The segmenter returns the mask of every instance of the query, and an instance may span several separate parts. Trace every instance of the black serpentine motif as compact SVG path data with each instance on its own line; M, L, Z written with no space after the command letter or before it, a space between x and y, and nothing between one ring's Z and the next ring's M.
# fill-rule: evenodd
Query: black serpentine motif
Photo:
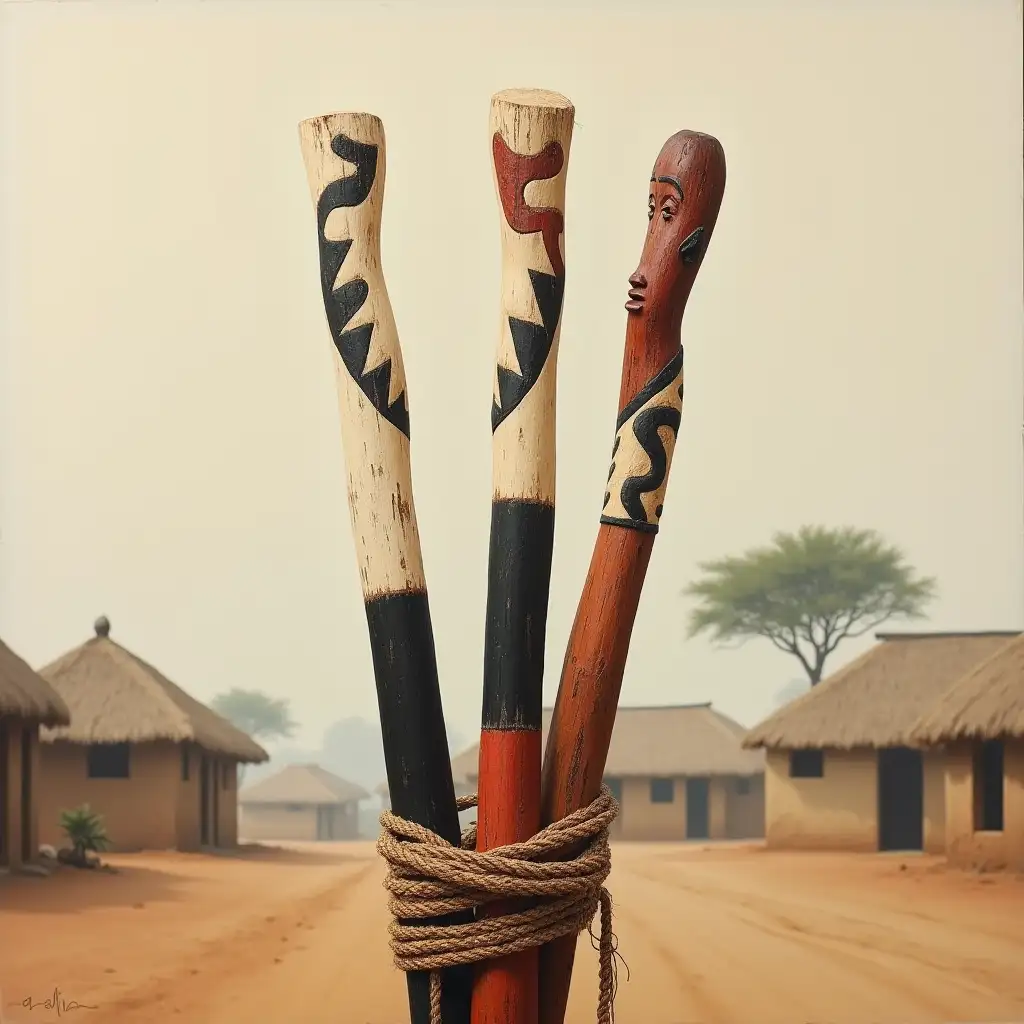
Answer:
M660 428L667 426L677 435L681 421L681 410L675 406L657 405L647 409L642 408L677 378L683 364L683 351L681 347L678 353L624 408L618 418L616 426L617 434L612 453L613 461L620 445L621 437L619 432L633 416L632 433L650 460L651 469L643 475L627 477L622 483L619 496L623 508L630 518L626 520L618 517L602 516L601 523L624 526L656 533L659 525L649 521L642 497L663 486L668 470L668 455L659 433ZM607 475L610 482L615 470L614 460ZM611 495L606 490L604 504L608 505ZM662 510L660 505L654 512L659 518ZM684 387L680 384L678 394L682 398Z
M512 316L507 317L520 372L516 372L497 364L498 400L493 401L491 415L492 433L523 400L536 383L551 350L562 306L565 278L530 269L529 275L542 320L540 325Z
M331 149L340 158L356 166L355 173L330 183L324 188L317 203L317 213L322 291L327 318L334 342L344 364L355 382L380 415L409 437L410 421L404 389L389 405L392 369L390 358L370 371L365 370L374 326L371 322L346 331L346 326L365 303L370 291L366 281L358 277L336 287L338 274L353 244L353 239L332 240L325 237L325 225L330 214L334 209L358 207L367 199L374 184L377 168L378 146L353 140L342 133L331 139Z

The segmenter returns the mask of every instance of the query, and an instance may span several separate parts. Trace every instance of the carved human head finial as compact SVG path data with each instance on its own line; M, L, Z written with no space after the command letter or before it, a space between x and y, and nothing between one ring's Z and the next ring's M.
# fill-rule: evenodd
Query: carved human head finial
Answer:
M680 131L671 137L662 148L651 175L648 205L649 226L639 266L629 279L630 289L626 307L630 315L665 322L666 327L681 320L683 310L721 206L726 174L724 150L716 138L698 132Z
M94 622L94 630L97 637L104 638L108 636L110 631L110 623L107 617L102 615Z

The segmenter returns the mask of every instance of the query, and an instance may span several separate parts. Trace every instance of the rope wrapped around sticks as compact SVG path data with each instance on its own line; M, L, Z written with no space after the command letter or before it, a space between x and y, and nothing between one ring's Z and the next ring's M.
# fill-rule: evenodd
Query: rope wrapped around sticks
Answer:
M388 908L394 919L389 927L395 966L402 970L431 972L431 1024L441 1024L441 973L444 969L487 960L543 945L555 939L587 930L599 955L598 1024L613 1024L618 952L612 926L612 900L604 885L611 868L608 829L620 809L606 786L592 804L548 826L530 840L484 853L476 852L476 823L464 832L458 849L426 828L384 811L380 819L382 831L376 847L389 869L384 885L389 893ZM480 907L509 899L527 899L527 909L457 925L402 924ZM476 806L477 798L471 796L458 799L459 811ZM600 911L600 939L595 936L591 925Z

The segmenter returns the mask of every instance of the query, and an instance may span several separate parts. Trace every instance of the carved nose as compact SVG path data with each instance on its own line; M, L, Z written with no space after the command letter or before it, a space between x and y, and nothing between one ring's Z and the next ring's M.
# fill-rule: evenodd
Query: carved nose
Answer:
M644 274L637 270L628 280L628 283L634 287L641 288L645 288L648 282Z

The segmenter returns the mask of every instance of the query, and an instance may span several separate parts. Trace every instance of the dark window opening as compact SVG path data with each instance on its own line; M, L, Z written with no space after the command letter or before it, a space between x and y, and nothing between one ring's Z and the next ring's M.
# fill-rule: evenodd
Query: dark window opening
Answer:
M100 779L128 779L130 774L130 743L115 743L93 744L87 748L87 774L89 778Z
M747 777L738 777L735 781L735 793L738 795L748 795L751 790L751 780Z
M975 747L973 756L974 818L974 831L1004 831L1004 749L1002 740L995 739L983 742Z
M187 783L190 779L190 753L187 744L181 744L181 780Z
M651 803L670 803L674 802L674 780L670 778L652 778L650 781L650 799Z
M8 788L9 784L8 767L9 750L7 724L0 716L0 865L6 863L9 853L7 846L8 842L8 821L9 801Z
M824 751L819 749L800 749L790 751L789 775L793 778L822 778L824 774Z

